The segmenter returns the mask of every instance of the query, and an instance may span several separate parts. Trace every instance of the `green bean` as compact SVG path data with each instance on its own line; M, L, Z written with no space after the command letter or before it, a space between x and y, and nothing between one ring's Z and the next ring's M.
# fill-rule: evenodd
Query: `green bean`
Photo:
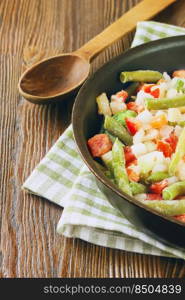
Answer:
M185 181L180 181L182 182L178 182L171 185L167 187L163 190L162 195L164 200L172 200L178 196L184 195L185 193Z
M139 82L133 82L125 89L127 92L129 97L133 95L136 90L139 86Z
M163 109L174 108L178 107L185 106L185 95L182 95L171 98L159 98L156 100L157 99L146 98L145 101L145 105L148 110L156 110Z
M121 125L125 126L125 119L128 118L132 117L132 118L137 116L137 113L131 110L124 110L126 111L115 113L117 114L114 114L113 118L118 121Z
M172 175L174 175L176 172L178 164L185 154L185 126L182 130L181 134L179 138L175 152L172 157L171 161L169 165L169 173Z
M124 153L123 149L123 145L117 138L114 144L113 143L112 154L113 161L112 159L114 175L115 181L119 188L124 192L131 196L132 194L131 187L130 189L129 181L126 170L125 163Z
M124 143L127 145L132 145L132 141L133 141L132 137L124 127L116 120L112 117L108 116L105 116L104 127L109 132L113 135L117 137Z
M112 114L110 107L108 98L107 97L106 93L102 93L102 94L96 97L96 101L98 106L98 113L100 114L107 115L111 116Z
M109 179L114 183L115 183L115 180L113 174L112 175L111 171L107 170L105 171L104 172L105 176Z
M96 167L97 165L97 168L103 172L105 176L109 178L113 183L115 183L114 179L113 172L110 171L112 170L110 170L105 166L101 165L99 162L95 161L94 160Z
M155 210L167 216L173 216L178 215L185 214L185 200L172 200L174 201L168 200L140 200L142 203Z
M134 182L130 182L130 187L133 195L144 193L148 192L147 191L147 187L144 185L140 183Z
M167 172L163 172L159 171L157 172L156 172L152 174L145 180L147 184L148 183L155 183L163 180L164 179L169 177L169 174Z
M130 81L139 82L156 82L162 78L162 74L161 73L157 71L147 70L140 70L136 71L129 71L121 72L120 77L121 82L125 83Z
M185 126L185 121L173 122L168 121L168 125L172 126L176 126L177 125L183 127Z

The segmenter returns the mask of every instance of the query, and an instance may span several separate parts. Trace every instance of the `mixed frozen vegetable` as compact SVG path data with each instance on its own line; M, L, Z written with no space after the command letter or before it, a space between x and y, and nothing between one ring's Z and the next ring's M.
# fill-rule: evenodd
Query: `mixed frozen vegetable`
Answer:
M124 83L129 82L130 84L127 89L119 91L108 99L106 93L103 93L96 98L98 109L98 113L104 116L103 124L101 132L90 138L87 142L90 151L93 157L97 159L103 166L103 170L106 176L119 187L120 190L142 202L165 215L171 216L185 223L185 70L177 70L170 76L166 73L161 73L157 71L147 70L122 72L119 79Z

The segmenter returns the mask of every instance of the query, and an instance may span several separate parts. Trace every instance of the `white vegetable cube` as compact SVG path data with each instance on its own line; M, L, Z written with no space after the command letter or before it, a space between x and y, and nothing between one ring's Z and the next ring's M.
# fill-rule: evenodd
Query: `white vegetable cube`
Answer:
M172 98L177 96L178 94L177 90L174 88L170 88L167 92L166 97L168 98Z
M137 194L133 197L139 201L142 201L147 199L147 194L145 193L141 193L143 194Z
M121 98L116 95L112 95L111 98L111 102L117 101L115 102L123 102L122 99L123 98Z
M150 129L152 130L148 130L147 135L146 133L143 140L145 141L149 141L155 139L159 137L159 130L155 129Z
M147 93L145 93L145 92L141 90L141 92L140 90L137 94L136 101L135 100L136 104L144 106L145 102L144 101L145 98L154 98L151 94Z
M164 80L168 81L166 82L171 81L171 78L166 71L165 73L164 71L163 76Z
M167 178L166 179L168 183L168 186L173 184L179 181L178 177L174 176Z
M163 110L158 110L157 112L156 110L155 116L158 116L165 115L167 119L167 113Z
M185 121L185 114L183 112L181 115L181 121Z
M165 82L163 82L158 85L159 91L159 98L162 98L166 96L166 93L168 88L168 84Z
M139 113L137 117L135 118L143 124L147 124L151 122L152 120L152 114L147 110L142 111L144 112Z
M165 168L163 167L164 171L165 169L166 171L167 167L165 164L165 158L162 152L157 151L153 151L153 152L148 153L138 158L138 164L140 167L142 172L146 174L149 172L154 170L154 167L158 166L156 165L161 165L160 169L161 168L162 169L162 165L166 166L165 167Z
M171 86L175 88L177 87L179 80L180 82L181 84L182 82L182 87L184 87L183 82L185 85L185 79L184 78L174 77L171 81Z
M160 133L160 137L163 138L168 138L172 132L173 132L174 128L173 126L166 125L162 127L159 132Z
M126 104L124 102L120 102L112 101L110 104L111 109L113 114L115 114L119 112L125 111L127 108Z
M165 164L160 163L156 163L153 168L152 171L152 173L159 172L164 172L168 170L167 165Z
M181 121L181 113L179 109L177 108L169 108L168 111L168 121L172 122L176 122Z
M155 151L157 148L157 147L156 143L152 142L153 141L149 141L144 143L146 147L147 151L147 153Z
M183 129L181 126L177 125L176 124L174 131L175 134L178 138L180 136Z
M135 145L131 146L132 152L136 157L138 157L142 155L147 153L147 149L145 144L141 143L137 143L139 144L133 144Z
M133 137L133 144L137 144L142 142L144 139L144 137L145 133L143 129L138 130L137 132Z

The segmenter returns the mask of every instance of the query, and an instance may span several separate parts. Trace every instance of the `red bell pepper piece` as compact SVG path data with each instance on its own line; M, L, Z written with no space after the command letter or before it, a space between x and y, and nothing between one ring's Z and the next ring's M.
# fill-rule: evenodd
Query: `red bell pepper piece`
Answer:
M178 141L178 137L173 133L171 133L169 137L164 140L168 143L169 143L173 151L174 152L175 152Z
M174 152L170 144L166 142L159 140L157 142L157 150L158 150L162 152L163 152L164 156L167 157L171 157L172 153Z
M124 147L124 154L127 167L129 165L127 164L134 163L134 161L138 161L137 160L136 156L132 153L132 151L131 147L128 146Z
M168 181L164 179L165 180L159 181L161 182L154 183L150 185L150 191L155 194L162 194L163 189L167 187L168 185Z
M150 193L152 194L146 194L146 200L162 200L162 196L160 194L156 194Z
M173 72L172 77L174 77L185 78L185 70L183 69L179 70L177 70Z
M142 90L146 93L147 93L151 94L154 98L158 98L160 94L160 90L159 88L153 89L151 89L157 85L153 84L145 84L141 87L141 91Z
M135 135L138 130L139 130L140 124L137 120L136 122L133 118L126 118L125 121L126 125L128 130L131 135Z
M128 97L128 95L127 91L123 90L122 90L116 93L116 95L117 97L122 99L123 102L125 102Z
M127 103L127 109L135 111L137 113L139 113L144 110L144 107L141 105L136 104L134 101L130 101L132 102Z

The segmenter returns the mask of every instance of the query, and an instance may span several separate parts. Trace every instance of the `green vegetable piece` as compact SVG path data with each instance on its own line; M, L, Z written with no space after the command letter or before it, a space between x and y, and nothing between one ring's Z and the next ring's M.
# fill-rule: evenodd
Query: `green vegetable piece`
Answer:
M140 83L138 82L133 82L125 89L127 92L129 97L133 95L134 94L136 90L139 86Z
M168 200L170 201L166 200L143 200L142 203L155 210L164 215L169 216L174 216L178 215L185 214L185 200L172 200L174 201Z
M112 151L110 151L101 156L101 158L104 164L107 168L109 170L113 173L113 169L112 156Z
M185 125L185 121L173 122L168 121L168 125L173 126L180 125L178 126L184 127Z
M104 172L105 176L110 179L114 184L115 182L114 177L112 173L108 170L107 170L105 171Z
M115 142L116 138L116 137L106 130L104 130L104 133L107 134L112 142L113 144ZM103 126L104 126L104 125L103 124Z
M163 190L162 195L164 200L172 200L178 196L185 195L185 181L180 181L182 182L178 182L171 185L167 187Z
M164 179L169 177L169 174L167 172L163 172L159 171L160 172L156 172L152 174L146 179L146 183L155 183L163 180Z
M139 82L156 82L162 78L162 74L161 73L157 71L147 70L140 70L136 71L129 71L121 72L120 77L121 82L125 83L130 81Z
M114 144L113 143L112 154L113 161L112 159L113 165L113 169L115 181L118 186L122 191L131 196L132 196L132 192L129 184L129 180L127 174L125 164L124 153L123 149L123 145L117 138Z
M144 185L140 183L134 182L130 182L130 187L133 195L145 193L147 192L147 187Z
M104 128L113 135L119 138L121 141L127 145L132 145L133 139L132 137L124 127L116 120L112 117L106 116L105 115Z
M117 114L114 114L113 118L118 121L121 125L125 126L126 125L125 123L125 119L128 118L132 117L132 118L137 116L137 113L131 110L126 110L126 111L115 113Z
M178 92L183 91L184 93L184 82L180 79L178 79L176 83L175 87L177 91Z
M182 95L171 98L158 98L156 102L156 99L146 98L145 101L145 105L148 110L158 110L163 109L174 108L178 107L185 106L185 95Z
M107 115L111 116L112 114L111 109L109 103L109 101L107 97L106 93L102 93L102 94L96 97L96 101L98 106L98 113L100 114Z
M182 158L185 154L185 127L184 127L179 138L175 152L172 157L171 161L169 165L169 173L172 175L174 175L176 172L178 164Z

